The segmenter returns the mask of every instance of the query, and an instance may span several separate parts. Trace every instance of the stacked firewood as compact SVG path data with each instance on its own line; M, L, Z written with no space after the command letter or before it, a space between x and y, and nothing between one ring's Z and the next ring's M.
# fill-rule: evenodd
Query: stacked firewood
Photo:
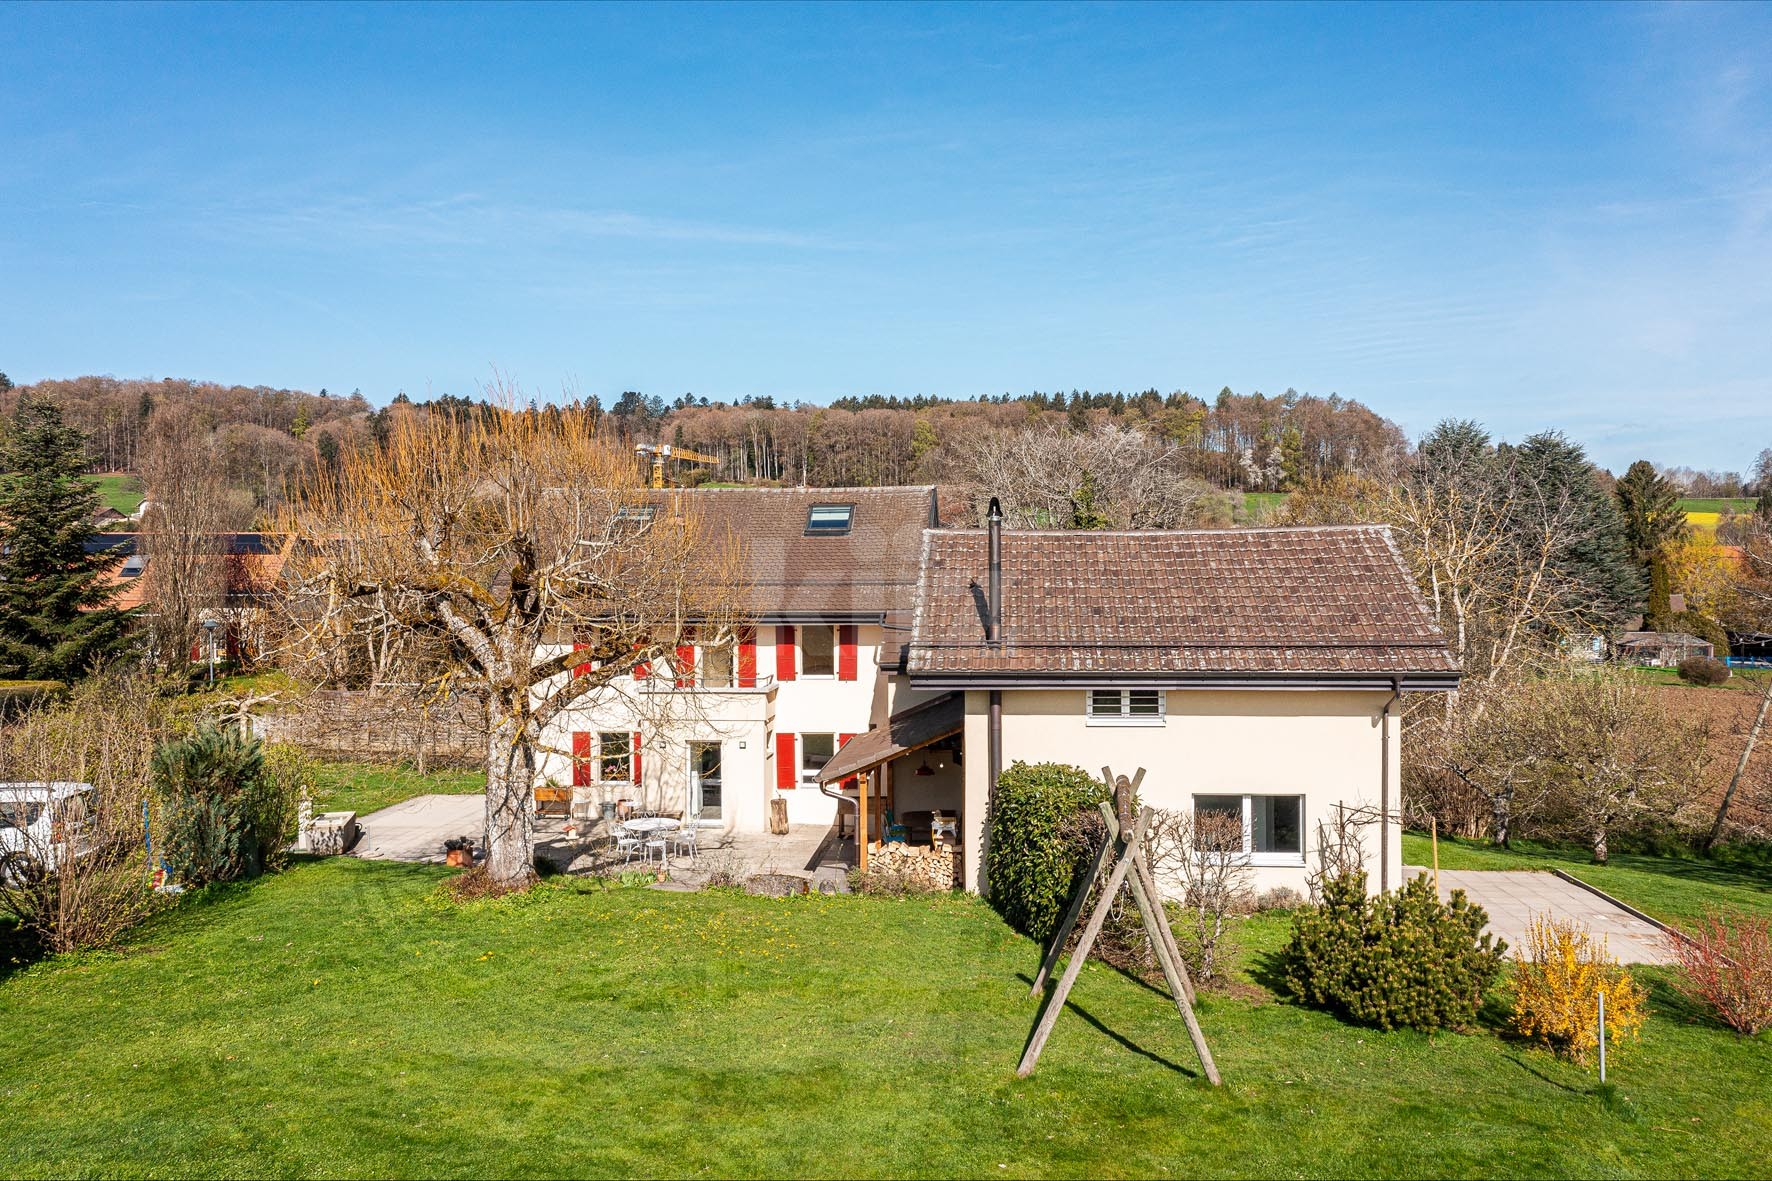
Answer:
M942 891L953 890L958 879L959 851L951 846L914 846L902 843L890 843L870 848L868 872L870 876L896 880L911 888Z

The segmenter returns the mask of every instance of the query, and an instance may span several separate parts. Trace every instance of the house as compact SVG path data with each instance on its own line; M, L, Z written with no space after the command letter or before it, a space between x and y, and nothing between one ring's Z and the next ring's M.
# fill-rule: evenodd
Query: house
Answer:
M1240 816L1260 885L1303 888L1323 827L1344 816L1358 832L1375 887L1401 883L1399 694L1456 688L1458 668L1384 527L1110 532L1016 531L941 528L934 489L692 492L706 516L746 538L755 582L749 609L759 626L730 653L694 653L695 684L683 688L656 669L597 694L551 734L538 781L567 784L594 801L627 797L742 831L763 831L771 799L784 799L789 820L865 833L857 856L877 855L886 839L958 844L962 883L986 889L986 813L997 770L1017 760L1147 771L1141 798L1156 807L1222 810Z
M251 661L264 649L267 630L266 603L278 581L289 552L290 538L255 532L231 532L206 535L202 538L204 552L221 558L222 600L206 615L224 624L217 638L217 657L232 662ZM143 534L95 533L85 542L88 553L110 552L123 558L110 577L118 591L112 605L121 610L141 609L144 619L153 613L146 603L147 571L151 560ZM191 661L207 660L208 653L199 645L192 645Z
M1630 631L1623 634L1617 644L1619 659L1630 664L1657 667L1676 667L1684 660L1695 657L1713 658L1715 650L1713 643L1685 633L1648 631Z
M856 806L836 788L822 791L818 773L843 743L915 701L901 674L925 529L939 523L939 501L934 487L676 490L651 496L652 511L693 512L710 534L741 538L748 569L739 610L752 623L729 645L681 650L672 667L641 668L575 703L545 733L537 767L538 787L572 788L574 797L593 806L628 800L651 809L680 811L732 831L766 832L771 801L780 800L790 823L830 826ZM537 654L546 658L565 649L559 642Z

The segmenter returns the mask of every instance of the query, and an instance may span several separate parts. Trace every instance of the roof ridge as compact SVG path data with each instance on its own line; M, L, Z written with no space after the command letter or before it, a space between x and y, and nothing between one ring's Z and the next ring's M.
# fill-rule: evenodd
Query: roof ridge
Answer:
M1288 534L1334 532L1376 532L1389 535L1392 528L1388 523L1352 523L1319 525L1275 526L1196 527L1181 529L1128 529L1106 530L1078 529L1036 529L1004 528L1004 536L1073 537L1130 537L1217 536L1240 534ZM943 526L924 529L925 533L985 536L987 532L984 528Z

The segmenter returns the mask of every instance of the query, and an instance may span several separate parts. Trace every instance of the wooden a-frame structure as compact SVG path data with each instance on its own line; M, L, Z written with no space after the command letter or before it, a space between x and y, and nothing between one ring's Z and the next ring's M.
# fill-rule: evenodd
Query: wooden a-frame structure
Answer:
M1107 875L1096 906L1054 992L1046 1002L1016 1072L1023 1078L1032 1072L1121 887L1129 886L1153 949L1207 1078L1215 1086L1223 1083L1192 1009L1196 994L1176 944L1144 848L1144 838L1154 813L1150 807L1143 807L1135 823L1130 817L1131 801L1146 773L1142 767L1131 780L1104 767L1102 776L1114 799L1114 806L1100 804L1107 831L1091 870L1081 881L1035 977L1030 995L1039 996L1072 932L1095 882Z

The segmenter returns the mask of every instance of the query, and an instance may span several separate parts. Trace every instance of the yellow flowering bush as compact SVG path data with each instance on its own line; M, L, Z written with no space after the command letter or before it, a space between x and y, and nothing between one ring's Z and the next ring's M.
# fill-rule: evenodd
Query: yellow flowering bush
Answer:
M1516 948L1515 997L1512 1016L1513 1028L1523 1036L1541 1042L1579 1062L1585 1061L1598 1043L1597 1010L1599 994L1605 992L1608 1045L1637 1037L1647 1016L1646 993L1613 958L1603 937L1596 941L1584 924L1547 915L1531 920L1524 945Z

